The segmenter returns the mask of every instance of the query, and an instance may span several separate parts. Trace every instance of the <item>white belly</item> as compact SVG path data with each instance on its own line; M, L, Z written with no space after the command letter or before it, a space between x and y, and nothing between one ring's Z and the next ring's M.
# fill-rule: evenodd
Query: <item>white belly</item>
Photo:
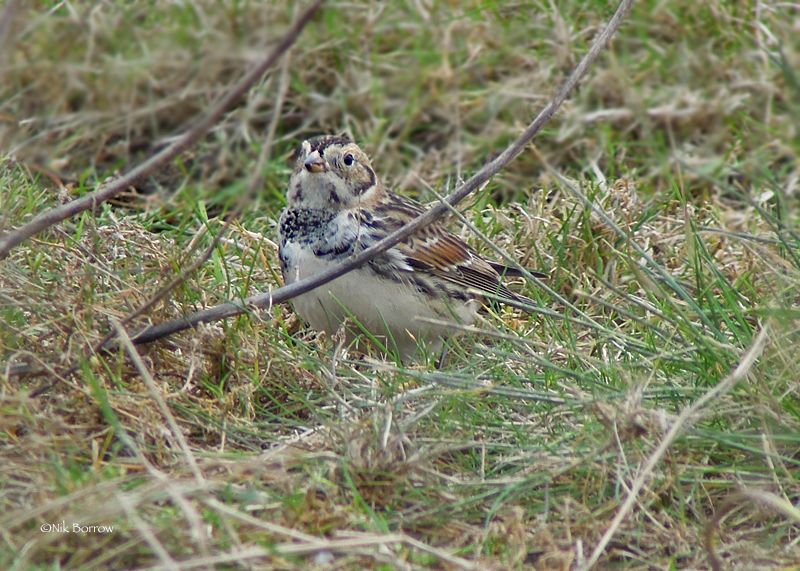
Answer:
M362 327L385 343L390 350L397 350L403 358L415 354L422 342L432 350L439 350L442 336L455 334L454 328L423 322L419 317L468 324L474 321L479 302L473 300L466 303L456 300L449 304L425 296L409 286L381 277L368 269L359 268L292 300L296 312L315 329L325 331L329 334L336 332L348 316L352 316L350 329L356 333L363 333ZM289 242L286 254L292 265L286 269L285 281L289 284L332 267L334 263L317 257L311 252Z

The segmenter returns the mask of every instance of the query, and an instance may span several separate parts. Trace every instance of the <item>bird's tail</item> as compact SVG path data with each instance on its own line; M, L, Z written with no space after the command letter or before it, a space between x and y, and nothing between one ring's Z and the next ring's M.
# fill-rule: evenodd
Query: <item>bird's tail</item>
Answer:
M496 272L502 276L509 277L524 277L523 272L518 268L507 266L501 263L487 260L488 262ZM525 268L526 271L538 279L546 279L550 276L547 274L533 269Z

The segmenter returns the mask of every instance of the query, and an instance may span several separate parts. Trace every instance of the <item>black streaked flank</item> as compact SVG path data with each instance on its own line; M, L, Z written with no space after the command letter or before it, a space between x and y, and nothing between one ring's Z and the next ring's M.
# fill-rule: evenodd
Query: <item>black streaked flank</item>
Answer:
M401 284L413 289L431 299L438 299L446 296L446 290L444 287L434 283L426 276L413 271L401 270L393 263L389 257L384 254L379 256L367 263L367 267L379 276L393 282Z
M360 222L370 225L371 227L375 227L375 220L373 214L369 210L365 209L359 209L358 212Z
M279 248L279 257L281 270L284 275L286 271L288 266L287 260L285 255L284 254L283 248Z
M355 246L355 241L350 241L348 242L341 242L337 244L332 244L321 247L314 248L312 251L317 257L328 258L337 258L352 254Z

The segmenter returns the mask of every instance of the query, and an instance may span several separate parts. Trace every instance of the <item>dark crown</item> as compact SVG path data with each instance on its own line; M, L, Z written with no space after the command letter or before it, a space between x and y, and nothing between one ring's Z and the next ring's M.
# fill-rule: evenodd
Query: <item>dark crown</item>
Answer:
M310 138L306 140L310 144L311 152L319 151L320 155L323 155L325 149L332 145L340 145L340 146L352 143L353 141L348 134L344 133L338 135L323 135ZM303 145L302 143L296 147L296 148L290 159L294 164L301 156L303 152Z

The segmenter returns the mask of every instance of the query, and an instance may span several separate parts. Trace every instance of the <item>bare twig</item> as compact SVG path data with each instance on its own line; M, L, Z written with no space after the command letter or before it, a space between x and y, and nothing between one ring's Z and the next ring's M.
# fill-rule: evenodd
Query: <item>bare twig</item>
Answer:
M97 206L128 188L183 151L196 143L219 119L223 114L237 103L248 89L269 69L273 66L294 43L303 29L320 7L324 0L316 0L300 16L269 55L249 72L214 105L212 109L183 135L170 145L130 171L87 195L60 206L41 213L28 223L0 238L0 259L7 257L11 250L24 241L47 228L70 217Z
M735 384L746 377L761 354L767 341L768 335L768 328L765 324L749 349L745 352L736 368L725 378L696 401L682 411L658 446L648 458L631 486L628 496L620 507L608 528L596 546L590 557L580 569L585 570L591 569L597 562L624 519L627 517L636 502L640 492L657 465L680 434L692 426L702 415L703 409L707 404L723 395L733 388Z
M622 0L608 24L595 39L589 50L553 98L516 140L494 159L488 162L474 175L440 202L401 228L362 252L327 270L270 292L249 297L238 303L228 302L193 314L186 317L149 327L134 337L133 342L139 344L147 343L200 324L220 320L243 313L248 308L268 308L287 301L333 280L362 265L441 217L449 211L449 205L454 206L483 185L520 154L545 124L549 121L583 77L618 29L633 4L633 0Z
M246 204L263 182L261 171L271 153L275 128L285 97L285 92L288 86L287 73L287 68L285 64L282 70L278 98L275 104L269 129L258 161L258 165L252 177L245 194L239 198L236 205L228 215L223 225L204 252L198 258L185 268L167 284L155 292L152 296L136 309L125 316L119 323L120 327L125 327L134 319L145 313L157 303L167 298L172 291L183 283L210 258L231 225L240 215ZM67 378L78 369L79 365L75 364L71 367L59 378L32 391L30 397L35 398L48 391L59 382L61 378ZM116 335L117 331L112 329L98 342L89 349L89 354L95 354L103 350ZM41 372L27 364L20 364L7 367L9 375L35 374Z
M285 97L285 93L288 87L288 65L289 59L288 54L282 67L277 99L274 106L272 116L263 147L259 156L258 162L244 195L239 198L236 205L226 218L224 223L202 255L200 256L171 281L160 289L143 304L134 311L125 316L119 323L123 327L147 311L157 303L163 300L176 288L182 284L209 259L227 232L231 224L238 218L246 205L263 183L263 176L261 172L271 154L274 139L274 135ZM106 346L110 340L114 338L115 333L112 329L99 343L94 346L92 352L96 353Z

